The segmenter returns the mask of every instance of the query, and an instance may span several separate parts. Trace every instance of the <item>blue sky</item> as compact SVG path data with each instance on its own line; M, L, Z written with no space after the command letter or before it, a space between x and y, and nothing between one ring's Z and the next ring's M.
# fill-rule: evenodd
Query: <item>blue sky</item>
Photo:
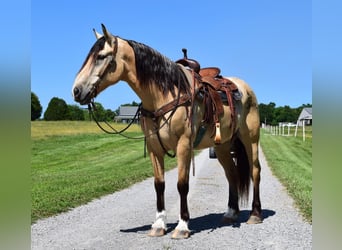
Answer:
M201 1L190 1L176 0L168 2L152 0L112 1L107 0L95 1L35 1L31 2L31 91L36 93L45 111L50 100L54 97L62 98L69 104L77 104L72 100L71 89L75 76L96 39L91 28L101 31L101 23L104 23L110 32L123 38L133 40L147 44L173 60L182 58L181 48L188 48L188 56L199 61L202 67L219 66L223 76L237 76L248 82L254 90L260 103L274 102L279 106L287 105L295 107L312 102L311 39L311 1L305 0L298 1L294 0L282 1L265 0L253 1L229 1L225 0ZM140 100L125 82L120 82L101 93L95 100L107 108L114 110L121 104Z

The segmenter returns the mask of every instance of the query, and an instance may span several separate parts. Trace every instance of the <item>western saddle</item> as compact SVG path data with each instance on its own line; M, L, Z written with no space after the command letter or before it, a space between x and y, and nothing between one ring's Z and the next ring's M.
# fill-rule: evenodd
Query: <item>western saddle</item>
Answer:
M201 124L212 126L214 125L213 130L214 128L213 135L215 132L215 139L214 137L215 144L221 144L220 122L219 120L224 111L223 107L223 103L227 103L231 111L232 125L231 129L234 130L236 125L235 116L235 109L233 99L238 99L242 97L236 85L228 79L221 76L220 73L220 69L216 67L201 68L199 63L196 60L187 58L187 49L183 48L184 57L176 62L186 67L193 72L194 76L198 81L198 86L193 86L194 99L195 98L202 100L205 108L204 116Z

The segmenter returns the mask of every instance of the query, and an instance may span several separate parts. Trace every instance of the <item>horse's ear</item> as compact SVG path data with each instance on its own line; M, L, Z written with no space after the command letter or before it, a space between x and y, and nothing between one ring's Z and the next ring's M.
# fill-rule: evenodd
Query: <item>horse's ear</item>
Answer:
M109 32L107 31L106 27L102 24L101 24L104 37L105 37L105 39L109 45L113 47L113 46L115 42L113 35Z
M101 37L104 36L99 33L94 29L93 30L93 31L97 40L101 38Z

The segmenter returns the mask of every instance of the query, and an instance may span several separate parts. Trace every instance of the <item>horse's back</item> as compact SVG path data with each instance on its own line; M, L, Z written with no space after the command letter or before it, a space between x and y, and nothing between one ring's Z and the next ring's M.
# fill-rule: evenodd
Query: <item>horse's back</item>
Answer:
M255 139L259 140L259 134L260 122L257 99L255 94L251 87L243 80L237 77L225 77L235 83L242 95L241 100L241 107L237 106L237 111L241 116L239 120L239 126L242 130L247 126L249 133L251 137L256 137Z
M242 95L242 97L241 101L243 104L248 102L253 106L257 106L257 100L253 90L252 89L249 85L248 83L247 83L243 80L237 77L224 77L232 81L238 88Z

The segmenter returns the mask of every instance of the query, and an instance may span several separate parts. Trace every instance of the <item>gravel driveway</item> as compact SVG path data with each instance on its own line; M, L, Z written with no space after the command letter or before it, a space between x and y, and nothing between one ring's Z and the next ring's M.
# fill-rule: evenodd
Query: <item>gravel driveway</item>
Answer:
M219 223L227 207L228 186L222 168L216 160L208 158L208 150L204 150L196 158L196 176L190 178L189 207L191 217L189 226L193 233L189 239L183 240L171 240L171 232L175 227L178 219L179 201L176 185L177 179L177 169L172 170L166 173L166 188L165 199L168 221L168 234L159 238L152 238L147 236L155 215L155 195L152 177L129 188L101 198L57 216L42 220L31 226L31 249L61 249L65 250L74 249L197 249L312 249L312 225L304 221L294 206L293 200L288 196L285 189L272 174L261 150L260 155L260 162L262 167L261 178L261 197L264 219L263 223L255 225L246 225L251 206L251 200L247 207L240 207L241 213L238 222L232 225L226 225Z

